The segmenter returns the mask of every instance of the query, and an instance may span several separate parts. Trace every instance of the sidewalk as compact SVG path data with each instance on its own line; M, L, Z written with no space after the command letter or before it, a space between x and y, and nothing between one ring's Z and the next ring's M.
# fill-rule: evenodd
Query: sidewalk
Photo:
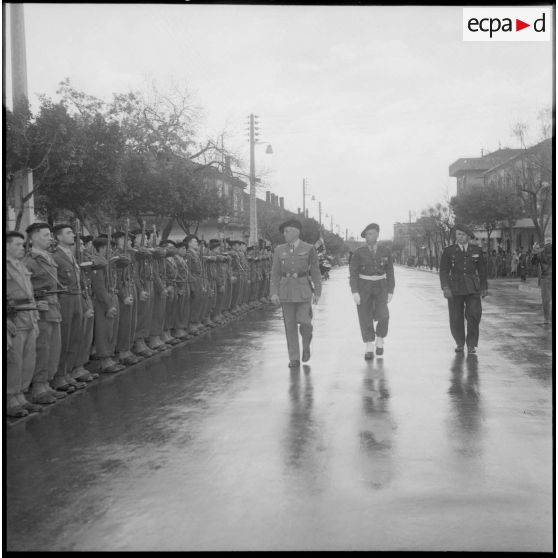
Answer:
M520 291L530 294L540 296L540 287L538 284L538 279L535 277L528 277L524 283L519 278L515 278L503 277L505 278L489 279L489 289L497 287L512 288L516 288ZM432 270L424 267L420 268L412 267L400 264L394 264L398 267L404 268L416 271L432 273L438 275L438 271L434 268Z

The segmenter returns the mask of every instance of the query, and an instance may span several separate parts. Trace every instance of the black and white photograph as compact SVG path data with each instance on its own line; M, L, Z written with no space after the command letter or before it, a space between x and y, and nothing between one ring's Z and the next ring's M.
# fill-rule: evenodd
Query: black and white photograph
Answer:
M555 3L498 5L168 3L3 3L4 259L4 551L92 552L305 551L555 553L555 410L553 273L555 124Z

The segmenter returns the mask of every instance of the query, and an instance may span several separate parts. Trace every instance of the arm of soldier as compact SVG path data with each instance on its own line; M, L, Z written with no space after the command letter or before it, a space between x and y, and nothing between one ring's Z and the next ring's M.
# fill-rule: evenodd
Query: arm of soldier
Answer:
M360 259L359 252L355 251L352 256L350 261L349 268L349 279L351 291L354 294L358 294L358 279L360 264Z
M310 262L310 271L312 282L314 286L314 293L315 303L321 295L322 288L321 279L321 273L319 268L319 264L318 257L316 249L312 246L310 250L309 258Z
M270 281L270 296L272 300L275 304L279 304L279 286L281 275L281 266L279 254L279 248L277 247L274 252L271 274Z
M393 254L389 253L386 268L386 274L388 290L388 303L391 302L393 296L395 285L394 269L392 255Z
M451 290L449 287L449 272L450 266L449 257L446 249L444 249L441 257L439 271L439 275L440 279L441 287L446 298L450 298L452 295Z
M161 277L161 272L160 267L159 260L155 260L153 266L153 282L154 292L157 294L162 294L165 289L165 285Z

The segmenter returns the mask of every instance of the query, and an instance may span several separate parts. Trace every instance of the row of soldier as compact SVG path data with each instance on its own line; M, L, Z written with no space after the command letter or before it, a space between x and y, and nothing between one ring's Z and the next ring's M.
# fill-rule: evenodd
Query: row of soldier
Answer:
M231 320L269 301L269 281L272 257L271 248L261 240L258 246L247 247L244 241L212 239L207 243L191 233L181 242L157 241L157 232L143 229L109 232L95 238L79 234L79 222L76 231L68 224L59 224L51 228L47 223L34 223L26 229L27 236L15 231L6 234L8 354L7 410L8 416L19 417L36 412L86 385L99 375L91 369L97 368L100 372L113 373ZM85 367L92 358L98 360L99 367Z

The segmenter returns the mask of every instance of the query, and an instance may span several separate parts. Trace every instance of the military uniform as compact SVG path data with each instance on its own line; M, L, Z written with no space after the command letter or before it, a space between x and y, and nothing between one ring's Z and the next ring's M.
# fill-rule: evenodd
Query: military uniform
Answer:
M30 278L34 292L38 299L47 301L48 310L39 312L39 335L36 341L36 362L31 389L31 398L33 403L52 403L56 400L50 392L50 385L58 369L61 346L61 325L62 317L57 294L45 295L40 295L41 291L46 292L60 290L60 285L58 279L58 267L51 255L45 251L32 248L31 252L24 258L24 263L31 274ZM64 397L61 391L59 396Z
M52 383L54 388L66 391L73 391L67 386L85 387L80 381L81 386L75 386L77 382L69 375L76 366L83 320L83 315L81 283L81 270L71 249L66 249L59 245L53 253L53 257L58 267L58 280L67 291L59 296L60 308L62 318L61 327L61 347L59 365Z
M111 258L109 267L109 260L100 254L96 252L92 257L92 261L95 266L91 278L91 283L95 316L94 327L94 333L95 353L97 358L102 360L100 372L116 372L123 369L123 366L117 364L114 360L117 339L119 319L119 305L117 289L117 274L114 262Z
M311 307L313 294L319 297L321 293L321 276L319 271L317 253L312 245L298 239L293 246L283 244L276 247L272 267L270 292L272 296L278 295L282 307L289 357L291 362L300 361L300 353L297 324L300 324L300 333L302 338L303 350L308 350L313 332Z
M177 272L176 285L177 283L177 309L174 336L183 339L187 339L191 337L187 332L189 323L190 309L190 292L189 273L187 261L179 254L175 254L174 259L176 264Z
M351 292L360 294L360 303L357 307L358 316L362 339L365 343L373 342L377 336L383 338L387 336L389 323L388 294L393 294L395 285L393 262L391 252L385 247L376 245L372 248L368 245L355 249L349 267ZM373 321L378 322L375 329Z
M166 256L166 250L163 248L153 248L153 284L154 288L153 305L153 310L149 332L149 348L159 350L163 350L169 347L162 340L166 312L167 293L166 284L165 265L164 260Z
M448 298L448 303L450 326L451 333L459 349L466 343L470 349L477 348L479 336L479 325L482 313L481 292L488 290L486 264L481 248L468 242L465 251L457 244L451 245L445 248L442 254L439 272L441 287ZM464 319L467 323L467 332L465 335L465 328Z
M197 252L188 248L186 256L188 266L190 273L190 291L191 295L190 308L190 312L189 333L198 334L201 327L200 318L203 301L203 291L204 289L200 257Z
M7 357L6 392L8 400L7 405L7 411L9 416L24 416L29 413L20 407L23 402L23 392L28 389L34 374L36 358L36 340L38 333L38 312L34 310L10 312L9 307L20 308L33 307L35 303L31 281L31 274L20 260L13 259L8 256L5 261L6 265L6 296L8 304L9 338Z
M163 341L172 345L177 344L181 341L174 338L171 332L176 328L177 304L178 296L176 280L178 276L178 269L174 257L176 253L176 248L173 245L166 247L166 256L163 262L165 284L167 291L165 318L163 329Z
M146 342L149 336L150 325L153 312L153 259L151 251L144 247L137 247L133 256L135 260L134 273L134 280L138 294L137 305L137 315L136 328L134 334L134 342L132 350L137 355L145 357L152 356L153 351L147 347Z

